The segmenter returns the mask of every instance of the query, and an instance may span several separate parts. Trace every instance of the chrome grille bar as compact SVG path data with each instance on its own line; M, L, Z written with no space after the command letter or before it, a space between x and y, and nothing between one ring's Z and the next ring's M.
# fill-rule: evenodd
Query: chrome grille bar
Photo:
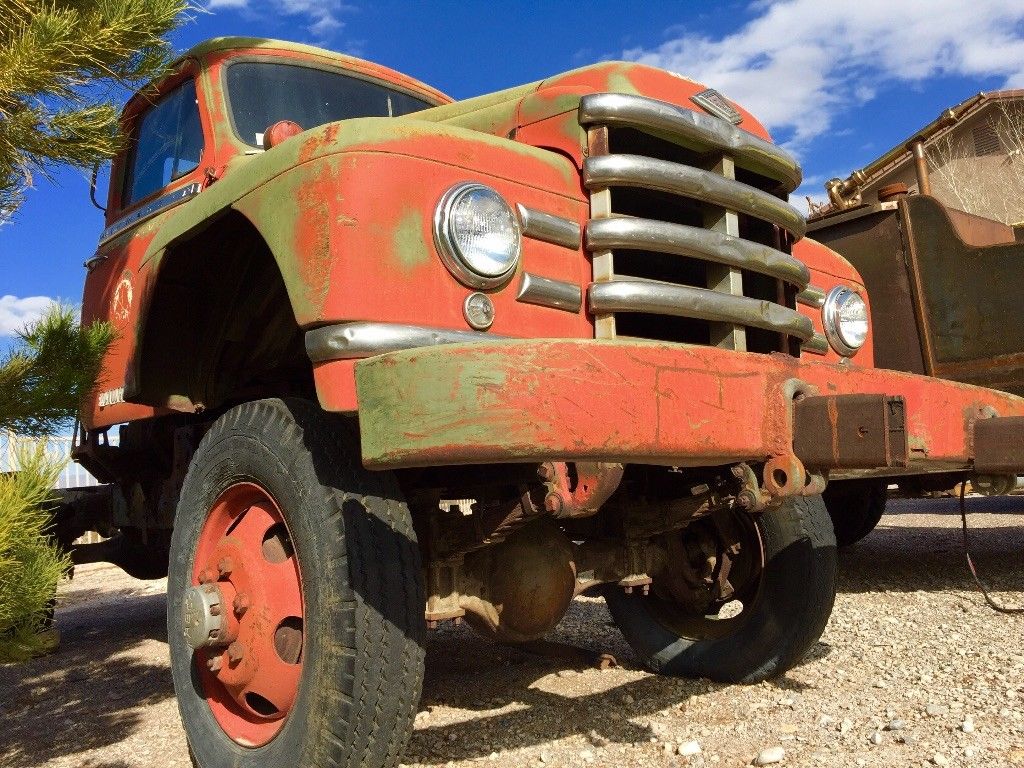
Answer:
M609 282L591 284L588 293L589 310L595 314L631 312L666 315L760 328L798 338L802 341L810 340L815 334L811 320L795 310L768 301L733 295L712 290L681 285L624 279L617 279Z
M583 184L589 190L621 186L654 189L695 199L772 223L800 238L806 232L806 220L796 208L768 193L716 173L672 162L637 155L611 154L587 158L584 163Z
M592 251L618 249L643 250L701 259L774 277L795 285L803 289L807 286L810 278L809 272L803 263L789 255L771 247L720 232L650 219L619 217L591 220L586 227L586 247Z
M656 135L661 135L694 145L704 151L710 149L730 153L740 167L759 173L779 182L784 192L790 193L800 185L802 178L801 170L794 158L776 146L718 118L661 101L635 95L615 93L602 93L583 96L579 109L579 122L583 125L599 124L631 127Z

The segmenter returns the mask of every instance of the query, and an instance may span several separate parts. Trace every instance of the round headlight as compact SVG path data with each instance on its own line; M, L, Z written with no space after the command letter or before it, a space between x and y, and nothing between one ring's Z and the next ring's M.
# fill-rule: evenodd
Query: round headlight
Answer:
M476 183L462 183L451 188L442 197L435 211L434 222L435 243L443 261L456 278L468 286L478 288L491 288L503 284L515 270L521 252L521 236L516 215L499 193L487 186Z
M825 335L832 346L839 354L848 357L854 355L865 343L868 333L868 313L866 303L858 294L846 287L836 287L831 290L826 297L822 310Z

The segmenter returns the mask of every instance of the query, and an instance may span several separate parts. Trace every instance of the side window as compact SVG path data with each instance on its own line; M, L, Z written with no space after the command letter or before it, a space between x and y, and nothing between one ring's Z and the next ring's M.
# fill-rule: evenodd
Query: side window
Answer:
M129 163L123 205L129 205L161 189L174 180L193 170L199 165L204 143L194 81L188 80L161 100L142 116L136 133Z

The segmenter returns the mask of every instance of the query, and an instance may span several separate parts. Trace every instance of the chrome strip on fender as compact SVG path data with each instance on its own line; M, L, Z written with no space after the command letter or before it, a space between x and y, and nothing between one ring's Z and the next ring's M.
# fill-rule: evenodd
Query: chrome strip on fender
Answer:
M581 244L581 228L577 222L530 208L518 203L516 207L524 236L572 249L579 249Z
M807 286L810 276L807 267L797 259L772 247L707 229L649 219L617 217L589 221L586 228L586 246L591 251L618 249L644 250L696 258L768 275L803 288Z
M411 348L499 339L504 337L489 333L434 328L422 326L371 322L350 322L320 327L306 332L305 345L308 357L315 363L337 360L362 358Z
M546 278L526 272L522 272L520 285L516 298L521 302L563 310L576 313L582 308L582 288L578 285L572 283Z
M103 230L101 234L99 244L101 245L135 225L165 210L189 199L198 194L202 189L202 185L198 182L193 182L155 199L143 206L117 220Z
M763 174L780 182L788 194L800 185L802 178L800 166L794 158L776 146L720 119L662 101L634 95L615 93L601 93L582 96L579 109L579 121L582 125L599 124L630 126L642 131L665 134L697 144L704 148L724 151L734 156L738 165Z
M807 285L804 289L796 295L796 301L804 305L819 309L824 306L826 296L826 292L822 289L813 285Z
M591 283L588 293L590 311L595 314L619 312L636 312L684 317L760 328L785 334L806 341L814 336L812 321L795 310L767 301L717 292L713 290L688 286L626 279L602 283Z
M826 355L831 348L824 334L815 332L811 339L802 342L801 348L803 351L819 355Z
M711 172L677 163L638 155L611 154L589 158L584 161L583 183L589 189L622 186L655 189L713 204L772 223L792 233L799 239L806 232L806 219L796 208L766 192Z

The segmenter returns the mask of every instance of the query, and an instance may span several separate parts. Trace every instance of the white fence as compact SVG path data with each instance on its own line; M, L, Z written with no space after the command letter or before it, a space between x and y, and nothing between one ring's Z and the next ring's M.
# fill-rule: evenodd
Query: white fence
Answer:
M73 436L62 435L45 438L36 438L23 436L8 432L0 432L0 472L10 472L17 471L19 467L19 454L26 449L31 450L41 443L45 446L46 452L56 460L69 461ZM99 485L98 481L80 465L70 461L60 474L55 488L69 488ZM116 435L112 435L112 444L116 444Z

